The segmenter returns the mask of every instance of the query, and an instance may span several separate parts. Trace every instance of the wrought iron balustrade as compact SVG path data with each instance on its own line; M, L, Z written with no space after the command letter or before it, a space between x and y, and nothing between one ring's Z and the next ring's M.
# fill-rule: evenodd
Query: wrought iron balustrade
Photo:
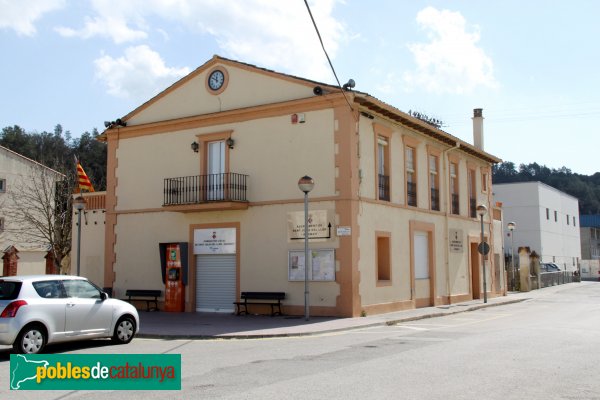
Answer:
M451 195L452 199L451 210L452 214L459 215L459 195L457 194L453 194Z
M470 217L472 218L476 218L477 216L476 203L476 199L474 198L470 198L469 205L469 209Z
M378 198L381 200L389 201L390 199L389 177L389 176L384 175L380 174L378 176L378 185L379 191Z
M246 202L247 182L248 175L234 173L217 174L203 175L169 178L164 179L164 196L163 205L176 205L199 204L213 202Z
M408 205L413 206L417 206L417 184L413 182L407 182L407 191Z
M439 211L440 209L440 201L439 190L434 188L431 188L431 209L434 210Z

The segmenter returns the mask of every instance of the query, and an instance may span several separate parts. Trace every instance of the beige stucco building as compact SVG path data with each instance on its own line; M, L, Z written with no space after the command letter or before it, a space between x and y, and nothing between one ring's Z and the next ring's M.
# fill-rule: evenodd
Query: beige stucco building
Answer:
M4 258L5 252L12 248L17 250L16 274L23 275L44 274L46 270L46 256L50 247L48 241L43 239L39 231L33 227L22 223L23 213L37 221L44 221L48 215L39 211L46 206L43 200L53 203L54 199L54 186L57 181L64 179L64 175L22 155L0 145L0 259Z
M165 289L158 244L180 242L187 252L185 310L230 312L241 291L285 291L284 313L301 315L304 311L303 194L298 187L298 179L306 174L314 179L315 187L310 193L310 315L354 316L460 302L483 297L482 268L477 248L482 228L474 207L483 203L490 211L484 216L484 233L492 251L486 262L487 296L505 295L505 287L500 210L492 206L491 165L500 160L482 150L481 110L474 116L478 148L368 95L278 73L217 56L108 128L101 137L108 143L108 183L106 196L104 270L101 285L112 288L117 297L124 297L126 289ZM94 256L94 247L83 244L83 259Z

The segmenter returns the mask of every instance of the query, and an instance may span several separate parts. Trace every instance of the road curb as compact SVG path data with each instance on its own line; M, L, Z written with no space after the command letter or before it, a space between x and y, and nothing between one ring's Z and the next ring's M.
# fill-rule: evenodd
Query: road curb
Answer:
M389 326L407 322L440 317L473 311L485 308L494 307L522 302L531 298L519 298L498 302L477 304L465 306L460 309L454 309L425 314L414 316L409 316L350 326L303 332L292 332L248 334L204 335L168 334L154 334L150 333L146 334L142 333L135 336L138 338L172 340L244 340L273 338L300 337L315 336L325 334L368 328L379 326Z

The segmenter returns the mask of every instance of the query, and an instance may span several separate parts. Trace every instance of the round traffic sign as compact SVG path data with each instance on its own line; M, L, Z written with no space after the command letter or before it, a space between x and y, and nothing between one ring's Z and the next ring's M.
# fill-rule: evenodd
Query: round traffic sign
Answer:
M481 254L486 255L489 253L490 249L490 247L488 243L487 242L483 242L478 244L478 252Z

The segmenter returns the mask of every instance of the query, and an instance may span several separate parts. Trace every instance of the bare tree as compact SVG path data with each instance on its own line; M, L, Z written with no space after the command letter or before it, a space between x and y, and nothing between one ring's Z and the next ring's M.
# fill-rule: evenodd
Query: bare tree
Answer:
M71 208L74 179L44 166L40 164L30 166L28 173L15 181L7 197L0 206L5 217L5 232L13 237L16 242L28 246L49 249L52 253L55 267L57 271L61 271L61 262L71 251L71 223L72 217Z

